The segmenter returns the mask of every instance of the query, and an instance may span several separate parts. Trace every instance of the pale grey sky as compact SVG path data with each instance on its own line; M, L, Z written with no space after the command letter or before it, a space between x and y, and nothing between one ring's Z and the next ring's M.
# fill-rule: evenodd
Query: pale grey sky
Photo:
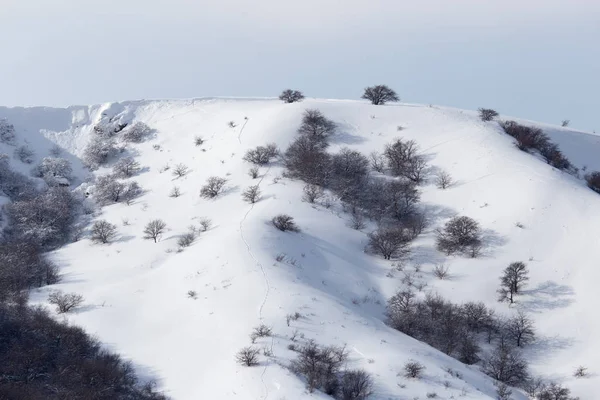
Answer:
M0 105L40 105L59 106L144 98L224 96L276 96L284 87L298 88L311 97L357 99L366 85L384 83L394 88L404 101L445 105L473 109L481 106L492 107L505 114L552 123L571 118L573 127L600 132L600 0L197 0L106 0L94 3L88 0L0 0Z

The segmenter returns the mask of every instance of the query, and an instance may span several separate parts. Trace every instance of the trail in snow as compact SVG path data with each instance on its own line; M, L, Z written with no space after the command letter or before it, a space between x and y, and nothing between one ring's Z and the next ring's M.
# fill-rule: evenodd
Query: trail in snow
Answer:
M244 124L242 126L238 135L238 140L241 145L241 135L246 125L249 120L246 116ZM259 183L260 185L260 182Z

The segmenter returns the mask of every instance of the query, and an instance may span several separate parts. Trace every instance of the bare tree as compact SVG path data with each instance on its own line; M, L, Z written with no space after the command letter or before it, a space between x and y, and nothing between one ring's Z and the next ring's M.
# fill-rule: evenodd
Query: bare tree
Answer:
M386 164L386 160L384 156L381 154L377 152L372 152L369 157L370 157L371 166L373 170L377 172L382 173L385 171Z
M153 239L156 244L158 240L165 230L167 226L165 222L159 219L156 219L149 222L145 227L143 232L145 239Z
M270 143L265 146L258 146L254 149L251 149L247 151L243 159L254 164L259 165L265 165L269 163L274 158L280 153L277 147L274 143Z
M124 157L117 161L113 167L113 173L117 176L124 178L130 177L136 174L140 169L140 164L132 157Z
M438 250L442 251L449 255L457 252L472 251L481 247L481 230L478 223L470 217L463 216L453 218L447 222L443 229L438 229L436 242Z
M303 193L302 199L307 202L312 203L313 203L317 200L322 197L324 193L323 189L319 186L314 184L308 184L303 187Z
M293 232L297 232L300 230L295 223L294 218L288 215L284 214L276 215L272 220L273 225L279 230L284 232L288 231Z
M436 182L435 180L436 186L440 189L446 189L452 185L453 184L453 180L451 176L448 172L444 171L440 171L436 176Z
M290 177L300 179L308 183L317 184L325 184L330 171L331 156L325 150L324 142L320 139L316 140L307 134L304 134L296 139L288 148L285 153L284 162L287 172Z
M422 373L425 369L425 368L422 364L417 361L412 360L405 363L404 368L405 373L404 376L408 378L413 378L417 379L421 377Z
M517 314L508 320L505 326L506 333L509 338L513 339L517 347L521 347L532 342L535 338L535 334L533 322L523 311L519 310Z
M393 257L402 257L408 254L409 250L408 246L412 237L405 229L393 227L391 228L381 228L369 234L369 246L372 251L382 255L384 259L389 260Z
M444 265L445 264L438 264L434 267L433 272L434 274L438 279L443 280L447 278L449 273L449 267Z
M527 364L519 351L501 340L488 357L484 359L482 367L484 373L500 382L504 383L508 385L515 386L522 384L528 380L529 376Z
M116 225L112 224L105 220L99 220L101 221L96 221L92 227L91 233L92 235L91 237L92 241L99 242L105 244L112 240L116 234Z
M511 400L512 398L512 391L509 387L509 386L504 383L499 383L496 387L496 391L497 399L500 400Z
M192 231L190 231L180 236L177 241L178 246L181 248L189 247L194 241L196 238L196 233Z
M260 171L258 167L256 166L254 166L249 169L248 174L252 179L257 179L259 175Z
M424 178L427 171L427 164L424 157L419 154L416 142L412 141L404 141L398 139L391 144L386 145L384 155L387 159L389 168L394 176L402 176L415 182L416 183L420 183Z
M175 186L175 188L174 186L169 194L170 197L176 198L180 196L181 195L181 191L180 191L179 187Z
M564 387L552 381L549 385L543 387L538 395L537 400L579 400L579 397L570 397L570 389Z
M382 105L388 102L396 102L400 100L398 96L394 90L385 85L378 85L374 86L365 88L364 92L361 98L369 100L372 104L377 105Z
M279 99L286 103L291 103L298 102L304 99L304 96L302 92L296 90L286 89L280 94Z
M23 145L16 148L14 154L17 159L24 163L29 164L33 163L34 159L35 152L25 145Z
M248 187L242 194L242 198L247 202L253 204L257 202L260 199L261 193L259 186L260 185L255 185Z
M499 301L508 301L512 304L514 301L514 297L525 283L525 282L529 280L527 266L522 262L513 262L505 269L502 277L501 278L501 286L498 291L499 295Z
M491 121L499 115L495 110L491 109L484 108L480 108L478 109L480 118L482 121Z
M319 143L324 147L325 147L330 136L335 132L336 124L327 118L317 109L306 109L303 115L302 123L298 131L299 134L304 135Z
M141 142L149 135L154 131L150 127L142 122L136 122L123 131L122 137L124 141L129 142L133 142L137 143Z
M203 231L206 232L212 225L212 220L206 217L204 217L200 219L199 222L201 226Z
M260 350L255 348L249 347L243 347L236 355L236 361L240 364L246 366L253 366L258 365Z
M205 198L214 198L221 194L227 181L225 178L222 178L214 176L208 179L205 185L201 188L200 195Z
M101 137L93 137L86 148L84 149L83 160L86 165L87 166L92 169L97 169L101 165L107 162L110 158L116 154L117 150L112 140Z
M48 302L56 306L58 313L66 313L77 307L83 303L84 299L81 295L74 293L65 293L61 291L55 291L50 293L48 297Z
M173 171L173 175L179 178L184 176L189 172L189 168L184 164L181 163L176 165L174 170Z

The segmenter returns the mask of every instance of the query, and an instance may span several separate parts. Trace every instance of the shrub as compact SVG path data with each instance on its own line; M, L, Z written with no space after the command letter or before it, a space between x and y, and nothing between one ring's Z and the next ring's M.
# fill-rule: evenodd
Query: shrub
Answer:
M177 241L178 246L181 248L189 247L194 241L196 237L196 236L194 232L189 232L180 236Z
M410 361L406 362L403 368L405 372L404 376L407 378L412 378L419 379L422 375L423 370L424 372L425 367L420 363L416 361Z
M351 150L347 148L342 148L339 153L333 155L331 159L330 184L335 191L340 194L342 199L351 198L355 198L361 189L362 184L366 178L369 170L369 160L359 152Z
M255 366L259 364L259 358L260 350L255 348L249 347L243 347L236 355L236 361L240 364L246 366Z
M257 179L259 175L260 170L259 169L257 166L253 166L255 167L251 167L248 171L248 175L253 179Z
M436 277L441 280L443 280L447 278L449 273L449 267L442 264L438 264L433 268L433 272Z
M202 137L198 136L197 135L194 139L195 146L200 146L204 143L204 139Z
M357 369L355 370L344 371L340 380L339 391L341 400L365 400L371 395L373 387L373 381L370 375L366 371Z
M595 191L595 192L600 193L600 171L595 171L586 175L585 177L588 187Z
M372 152L369 157L370 157L371 168L375 171L381 173L385 172L386 162L386 157L381 154L377 152Z
M173 171L173 175L179 178L183 177L184 176L189 172L189 168L184 164L181 163L176 165L174 170Z
M411 238L410 234L403 228L391 227L393 228L381 228L369 234L369 248L374 252L383 256L385 260L389 260L393 257L405 257L409 252L408 246L410 242Z
M118 160L113 167L113 171L114 175L119 177L126 178L130 177L136 174L140 169L140 164L132 157L125 157Z
M444 171L440 171L437 175L436 178L436 182L435 180L436 186L440 189L445 189L449 187L453 184L453 180L450 174Z
M322 188L320 186L312 184L308 184L303 187L303 194L302 199L310 203L314 203L317 200L323 196L324 192Z
M123 131L122 137L124 141L129 142L133 142L138 143L143 141L146 137L150 135L153 131L149 126L142 122L136 122L127 129Z
M302 92L296 90L286 89L280 94L279 99L283 101L285 103L291 103L298 102L304 99L304 96Z
M321 185L325 183L329 174L330 160L330 156L324 149L323 142L317 140L313 140L310 136L303 135L294 140L285 153L284 162L287 172L290 177L300 179L308 183Z
M415 183L408 181L401 181L393 180L385 183L383 188L384 192L379 194L384 196L385 206L389 215L399 221L405 221L416 213L416 207L420 199L420 194L416 187Z
M577 400L580 398L574 398L570 396L570 390L552 381L548 386L543 388L535 399L540 400Z
M266 325L262 324L254 328L250 336L252 341L253 344L257 338L264 337L268 337L272 336L272 329Z
M205 185L201 187L200 195L205 198L214 198L221 194L227 181L225 178L222 178L214 176L208 179Z
M388 167L394 176L402 176L417 183L421 182L424 178L427 165L424 158L418 153L418 147L415 141L403 141L399 139L390 144L386 145L384 153L388 163Z
M298 355L296 359L292 361L291 366L292 371L302 376L306 379L309 392L313 392L316 389L322 389L328 394L334 394L337 390L337 376L343 363L347 358L347 353L343 347L327 346L320 346L313 341L310 341L298 349Z
M81 295L74 293L64 293L61 291L53 291L48 297L48 303L55 305L58 313L66 313L77 307L83 303L84 299Z
M330 136L335 132L336 124L332 121L328 119L317 109L306 109L303 115L302 123L298 131L299 135L304 135L318 143L323 147L327 147L327 142Z
M165 222L159 219L156 219L149 222L145 227L143 232L145 239L153 239L156 244L158 239L162 234L163 234L167 226Z
M568 127L570 123L570 120L566 119L562 121L561 124L562 127Z
M115 237L116 233L116 225L112 224L105 220L99 220L101 221L96 221L92 227L91 234L92 234L91 239L95 242L99 242L105 244Z
M577 378L581 378L589 376L588 375L587 368L583 366L579 366L574 373L573 376Z
M483 121L491 121L496 117L499 115L496 111L492 109L480 108L478 110L480 119Z
M99 204L115 203L123 200L123 194L127 191L127 186L123 183L116 180L113 176L109 175L103 175L105 176L100 176L96 179L95 186L94 195Z
M181 194L180 188L175 186L175 188L174 186L169 194L170 197L176 198L180 196Z
M477 256L476 251L481 247L481 230L478 223L470 217L463 216L453 218L447 222L443 229L438 229L436 242L438 250L442 251L449 255L458 252L470 251L472 256Z
M25 145L23 145L16 148L14 154L17 159L24 163L29 164L33 163L34 159L35 152Z
M369 100L374 105L383 105L388 102L396 102L400 100L396 92L391 89L385 85L378 85L374 86L365 88L364 92L361 98Z
M259 146L254 149L248 150L245 155L243 159L254 164L259 165L265 165L271 162L271 160L279 154L279 150L275 144L272 143L265 146Z
M284 232L288 231L293 232L299 232L299 229L295 223L293 217L283 214L275 216L272 220L272 224L279 230Z
M501 383L497 385L496 390L497 399L500 400L511 400L512 398L512 391L509 387L509 386L503 383Z
M260 199L261 193L259 186L260 185L255 185L248 187L242 194L242 198L247 202L253 204L257 202Z
M0 142L3 143L7 144L11 144L14 142L15 136L15 130L13 125L9 123L6 119L0 119Z
M118 152L112 140L101 137L94 137L92 139L84 150L83 157L83 162L91 169L97 169L101 165L105 163Z
M544 148L549 145L550 142L548 136L544 134L542 130L538 128L529 127L519 124L514 121L505 121L500 124L506 133L516 139L518 148L522 150L536 149L540 151Z
M209 218L205 217L202 217L199 222L203 230L203 231L207 231L212 226L212 222Z

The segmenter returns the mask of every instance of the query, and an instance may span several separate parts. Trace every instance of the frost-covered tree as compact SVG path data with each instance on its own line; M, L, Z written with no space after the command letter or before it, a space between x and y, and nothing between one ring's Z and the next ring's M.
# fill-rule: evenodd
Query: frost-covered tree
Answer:
M365 88L364 92L361 98L369 100L374 105L383 105L388 102L396 102L400 100L398 96L394 90L385 85L378 85L374 86Z
M166 229L167 226L165 222L159 219L156 219L149 222L145 227L143 232L145 239L153 239L156 244L158 240L162 235Z
M34 159L35 152L32 150L26 145L23 145L16 148L14 154L17 159L24 163L29 164L33 163Z
M112 224L105 220L99 220L94 223L91 230L91 237L92 241L101 243L106 244L116 236L116 225Z
M139 172L140 168L140 164L132 157L125 157L118 160L113 167L113 172L117 177L127 178L132 176Z
M141 142L153 132L152 128L151 128L146 124L142 122L137 122L132 125L130 125L127 129L123 130L122 137L124 141L137 143Z
M291 103L298 102L304 99L304 96L302 92L297 90L286 89L280 94L279 99L286 103Z
M103 175L105 176L100 176L96 179L95 186L94 194L97 201L101 204L115 203L122 200L122 196L126 189L126 185L122 182L118 181L114 176L110 175Z
M12 144L14 143L15 135L15 130L14 126L5 119L0 118L0 142L3 143L8 144Z
M35 186L29 178L11 169L9 161L9 157L5 154L0 154L0 190L13 201L30 199L36 196L36 191Z
M106 162L118 152L113 141L108 138L100 137L93 137L87 146L84 151L83 158L84 163L91 169L95 169Z
M63 158L45 157L36 168L34 172L38 176L43 178L47 181L59 178L71 179L72 170L71 163L67 160Z

